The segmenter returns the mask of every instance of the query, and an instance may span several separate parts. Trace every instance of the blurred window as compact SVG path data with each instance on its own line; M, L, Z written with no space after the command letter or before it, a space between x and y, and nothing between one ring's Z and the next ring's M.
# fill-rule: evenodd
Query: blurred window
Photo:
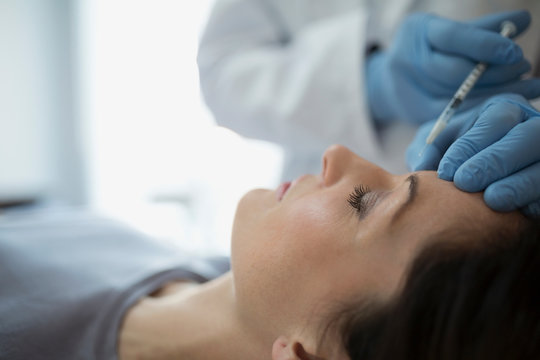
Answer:
M212 3L208 0L187 1L169 0L79 0L76 11L78 72L80 85L78 111L83 121L83 130L87 161L86 171L90 206L127 222L163 241L171 241L195 252L228 254L232 221L237 202L245 192L255 187L276 187L280 174L282 155L277 146L242 138L230 131L216 126L200 95L196 62L197 42Z

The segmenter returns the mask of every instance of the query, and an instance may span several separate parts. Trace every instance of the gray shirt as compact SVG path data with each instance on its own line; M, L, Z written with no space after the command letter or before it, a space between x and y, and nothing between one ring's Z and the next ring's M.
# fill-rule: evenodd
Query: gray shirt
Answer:
M126 310L140 298L158 289L165 283L173 280L188 279L203 282L221 275L229 269L228 259L220 257L205 259L187 256L178 248L157 242L116 222L82 212L64 211L57 212L25 211L0 215L0 359L52 359L59 360L94 359L105 360L117 358L117 338L119 327Z

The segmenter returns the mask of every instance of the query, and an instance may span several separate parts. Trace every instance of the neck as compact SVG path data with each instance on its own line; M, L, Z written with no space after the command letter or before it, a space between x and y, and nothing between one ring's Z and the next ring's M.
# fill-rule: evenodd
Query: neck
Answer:
M271 352L272 338L263 339L257 332L245 325L238 313L234 294L232 274L228 273L205 284L179 288L159 297L148 297L143 299L128 312L120 334L119 351L121 360L140 359L167 359L174 358L198 360L203 359L235 360L260 358Z

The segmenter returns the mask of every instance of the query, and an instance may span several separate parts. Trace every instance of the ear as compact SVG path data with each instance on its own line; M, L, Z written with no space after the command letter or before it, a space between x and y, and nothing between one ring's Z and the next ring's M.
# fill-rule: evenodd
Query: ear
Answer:
M288 340L285 336L280 336L274 341L272 349L272 360L324 360L324 359L308 353L300 342Z

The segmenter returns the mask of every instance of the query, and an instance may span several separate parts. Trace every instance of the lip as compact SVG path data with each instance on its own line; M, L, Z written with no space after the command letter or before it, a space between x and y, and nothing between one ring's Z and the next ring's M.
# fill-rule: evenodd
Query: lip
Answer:
M303 175L291 182L286 182L282 184L277 188L276 192L276 196L279 202L280 201L281 201L287 192L297 184L302 181L312 176L313 175Z
M291 182L284 182L277 188L276 192L276 196L278 201L281 201L283 197L288 190L291 186Z

